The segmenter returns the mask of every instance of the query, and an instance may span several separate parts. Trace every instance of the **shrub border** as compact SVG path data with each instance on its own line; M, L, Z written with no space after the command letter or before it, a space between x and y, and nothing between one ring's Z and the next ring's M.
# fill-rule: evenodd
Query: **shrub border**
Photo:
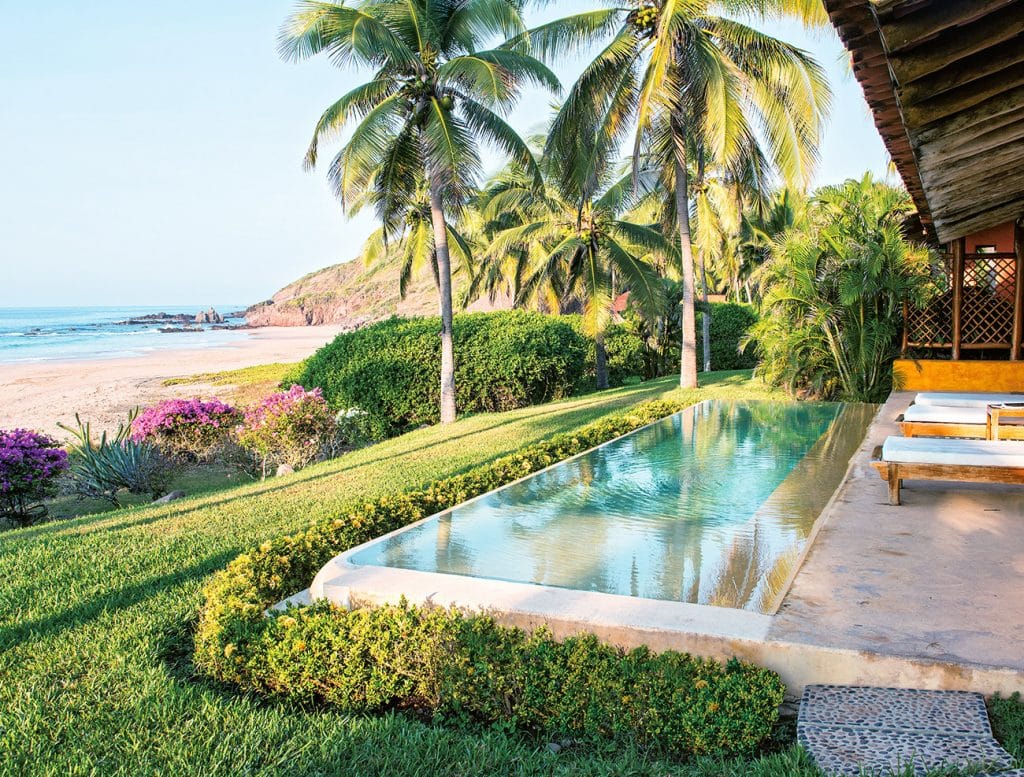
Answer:
M652 400L586 425L573 432L559 434L461 474L439 480L424 488L354 504L341 510L341 517L314 525L298 534L281 536L237 557L206 584L195 637L194 664L202 674L248 691L320 701L328 700L326 690L293 687L281 665L281 647L287 631L279 625L281 614L267 618L266 609L307 586L322 566L339 553L523 478L651 424L691 406L692 402ZM739 670L758 681L766 698L754 700L758 709L756 734L731 744L732 752L751 749L770 733L784 689L775 673L733 660L725 668L716 661L693 659L710 672L717 671L724 676ZM287 620L341 616L341 611L325 601L298 608L288 607ZM710 752L687 740L683 753ZM492 618L472 614L464 620L486 621L485 628L494 627ZM688 656L668 651L662 654L668 661L689 660ZM712 752L730 752L730 745L721 743ZM507 629L509 635L523 635L518 629Z

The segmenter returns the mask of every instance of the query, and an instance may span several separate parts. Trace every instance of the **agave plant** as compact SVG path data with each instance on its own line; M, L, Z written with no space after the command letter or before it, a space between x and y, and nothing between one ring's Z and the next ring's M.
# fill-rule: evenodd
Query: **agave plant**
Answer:
M112 436L104 431L96 439L89 422L83 422L76 413L74 427L58 424L73 436L69 450L69 474L74 492L82 497L103 499L115 506L120 506L119 492L123 490L133 494L145 494L155 498L165 491L173 474L173 464L163 454L158 446L145 440L133 439L132 425L138 413L138 407L130 412L127 421L120 424Z
M499 115L515 103L524 84L533 84L555 91L560 87L556 75L523 49L484 48L492 39L520 35L525 29L521 16L522 0L437 1L433 0L364 0L351 5L311 0L302 2L281 31L280 52L291 60L325 54L339 67L368 69L372 76L331 105L319 119L305 160L309 167L316 165L320 142L336 137L354 123L347 141L330 165L328 176L344 207L356 202L371 202L388 235L409 212L411 196L423 187L429 209L441 313L441 422L452 422L456 416L452 332L452 297L448 221L459 213L474 192L480 170L479 141L488 142L530 170L539 186L541 174L526 144Z

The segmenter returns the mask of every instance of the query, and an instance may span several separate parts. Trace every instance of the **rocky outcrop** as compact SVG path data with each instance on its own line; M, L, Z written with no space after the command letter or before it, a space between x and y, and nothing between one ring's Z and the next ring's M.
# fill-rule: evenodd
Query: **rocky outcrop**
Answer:
M252 306L245 311L246 322L252 327L273 326L305 326L329 324L352 329L395 315L436 315L438 308L436 289L429 275L410 282L405 299L399 297L399 268L396 262L368 268L357 260L331 266L303 277L280 290L269 300ZM494 305L486 300L472 304L469 310L490 310L510 307L505 301ZM457 298L459 281L456 276L455 281Z
M225 320L223 316L218 313L212 306L208 310L197 313L194 319L195 323L202 324L223 324Z

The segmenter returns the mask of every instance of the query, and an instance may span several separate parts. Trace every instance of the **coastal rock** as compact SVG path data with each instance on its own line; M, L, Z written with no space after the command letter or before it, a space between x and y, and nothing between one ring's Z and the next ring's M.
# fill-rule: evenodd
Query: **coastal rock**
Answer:
M186 492L179 490L175 490L157 499L153 500L153 504L164 504L186 497Z
M410 282L404 300L399 295L399 264L397 260L381 262L370 267L356 260L331 266L303 277L278 291L271 299L254 305L244 312L250 327L337 325L348 331L397 315L404 316L436 315L438 310L437 290L429 273L415 278ZM466 309L472 312L512 308L511 299L483 300L475 302ZM454 296L458 296L461 279L457 274L454 279Z
M194 319L195 323L204 324L223 324L225 319L212 307L207 310L198 312Z

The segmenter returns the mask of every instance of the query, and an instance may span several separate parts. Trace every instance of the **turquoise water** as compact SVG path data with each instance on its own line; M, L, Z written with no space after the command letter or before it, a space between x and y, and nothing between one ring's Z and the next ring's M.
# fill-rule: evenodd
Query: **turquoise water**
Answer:
M126 320L160 312L192 315L211 306L198 304L193 306L145 307L62 307L40 308L0 308L0 363L35 362L51 360L109 358L141 355L165 348L195 348L223 346L247 337L247 332L218 330L207 327L201 332L160 333L159 328L170 325L157 323L125 324ZM222 315L239 309L238 305L213 305ZM245 323L240 319L233 319L228 323L237 324Z
M353 564L394 567L657 599L771 611L808 538L810 530L842 478L876 408L870 405L821 403L728 402L708 401L389 537L368 545L350 558Z

